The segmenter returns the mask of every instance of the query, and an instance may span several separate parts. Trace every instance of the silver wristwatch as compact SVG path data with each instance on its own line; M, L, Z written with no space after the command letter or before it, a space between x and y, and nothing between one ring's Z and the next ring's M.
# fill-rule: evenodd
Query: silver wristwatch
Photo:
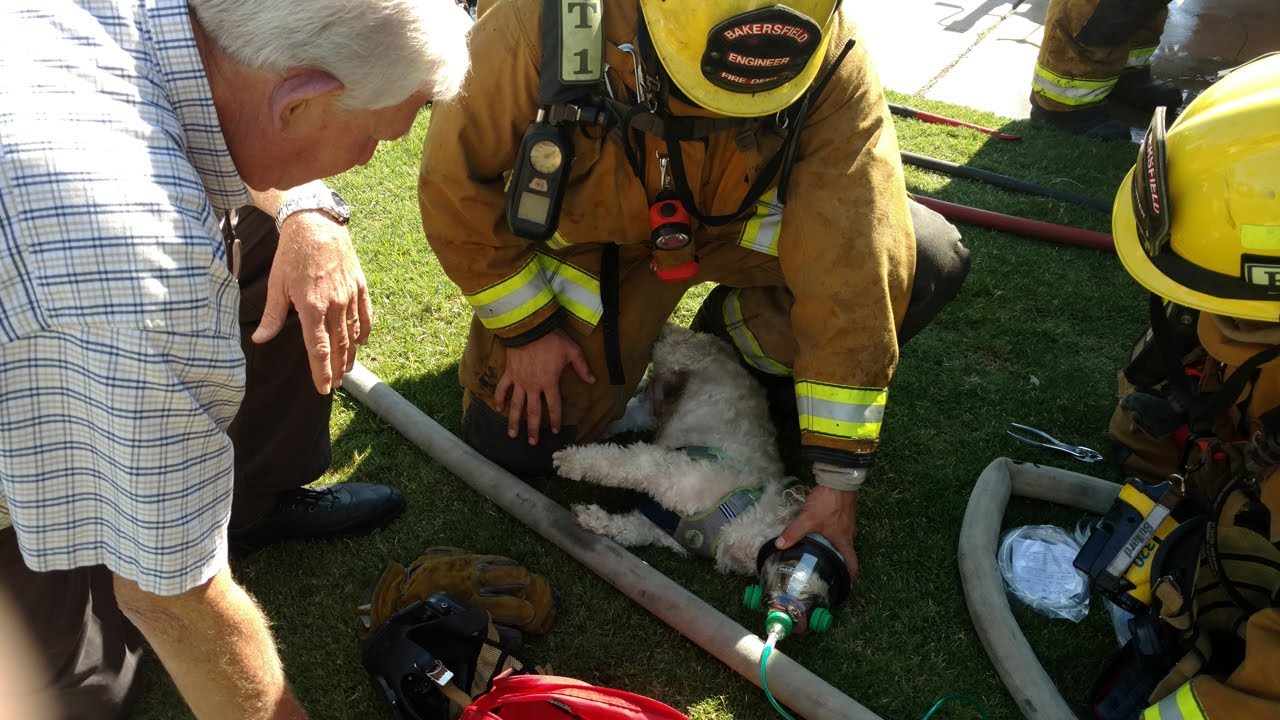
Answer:
M321 191L292 197L281 205L275 216L275 223L278 231L286 219L293 214L302 211L317 210L324 212L340 225L344 225L350 220L350 206L337 192L330 189L325 189Z

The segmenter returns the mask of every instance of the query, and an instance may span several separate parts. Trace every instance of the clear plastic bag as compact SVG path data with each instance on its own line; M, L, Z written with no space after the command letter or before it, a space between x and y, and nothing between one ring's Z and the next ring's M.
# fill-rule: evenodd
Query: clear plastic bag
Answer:
M1053 525L1029 525L1010 529L1003 534L997 552L998 565L1008 594L1023 605L1046 616L1078 622L1086 616L1089 608L1090 591L1088 578L1071 564L1082 544L1071 532Z

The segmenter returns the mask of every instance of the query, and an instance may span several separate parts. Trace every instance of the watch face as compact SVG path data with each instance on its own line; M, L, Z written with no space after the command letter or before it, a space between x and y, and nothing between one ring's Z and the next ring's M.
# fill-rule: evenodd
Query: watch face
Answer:
M333 202L333 208L344 221L350 218L350 207L343 197L335 191L330 191Z
M296 213L306 211L321 211L340 224L345 224L349 221L351 212L349 204L336 191L329 190L311 194L292 199L284 203L277 212L275 220L278 230L287 218Z

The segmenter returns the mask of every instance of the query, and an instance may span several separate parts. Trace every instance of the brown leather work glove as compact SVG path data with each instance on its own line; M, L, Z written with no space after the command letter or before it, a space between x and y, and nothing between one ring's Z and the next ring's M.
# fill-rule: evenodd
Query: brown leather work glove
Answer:
M391 562L380 577L372 595L369 611L370 627L376 628L395 612L442 590L462 605L486 609L495 622L516 626L524 632L541 635L548 631L555 618L556 602L549 584L543 576L532 573L514 560L502 556L474 554L458 548L441 546L428 549L406 569L398 563Z

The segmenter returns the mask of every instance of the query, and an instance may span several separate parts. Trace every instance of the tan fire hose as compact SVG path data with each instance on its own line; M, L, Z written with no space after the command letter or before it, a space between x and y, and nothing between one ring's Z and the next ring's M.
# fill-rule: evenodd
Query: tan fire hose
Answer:
M343 388L476 491L549 540L641 606L759 687L762 640L610 539L577 528L567 510L478 453L384 383L359 363L344 377ZM776 699L800 716L812 720L880 720L878 716L774 648L767 664L770 690Z
M959 534L958 561L964 594L975 628L996 670L1025 717L1037 720L1075 720L1075 716L1041 665L1011 611L997 563L997 548L1005 509L1011 495L1043 500L1099 514L1106 513L1122 487L1115 483L1061 469L1016 461L1002 457L991 462L980 475L971 494Z

